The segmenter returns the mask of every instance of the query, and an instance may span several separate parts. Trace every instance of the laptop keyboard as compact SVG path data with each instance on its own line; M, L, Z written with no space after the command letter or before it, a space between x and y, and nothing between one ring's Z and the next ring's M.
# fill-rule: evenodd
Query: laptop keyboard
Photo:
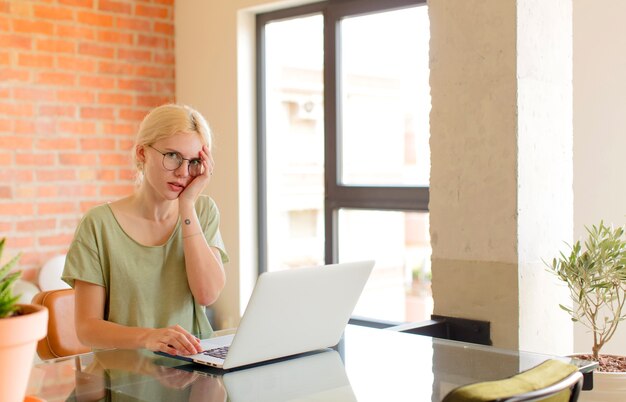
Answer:
M225 359L226 356L228 352L229 346L224 346L217 348L211 349L201 352L202 354L218 358Z

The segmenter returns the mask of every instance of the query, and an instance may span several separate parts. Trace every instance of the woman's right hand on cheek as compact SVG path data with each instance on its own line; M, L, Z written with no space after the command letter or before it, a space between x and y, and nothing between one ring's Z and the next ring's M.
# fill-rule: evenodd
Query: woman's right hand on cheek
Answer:
M175 325L170 327L150 330L145 340L145 347L150 350L164 352L173 355L188 355L198 353L202 351L199 340L179 325Z

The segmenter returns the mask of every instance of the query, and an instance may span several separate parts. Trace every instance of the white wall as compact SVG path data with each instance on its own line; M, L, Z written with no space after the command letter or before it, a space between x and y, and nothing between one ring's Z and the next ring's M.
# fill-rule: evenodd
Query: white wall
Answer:
M256 278L256 183L254 94L255 90L254 69L254 15L258 12L312 1L227 0L180 0L175 2L176 79L176 101L188 104L198 109L207 119L214 133L215 144L213 153L216 163L215 174L206 193L215 198L221 213L221 231L231 260L226 266L227 285L215 307L218 327L225 328L236 326Z
M586 234L584 226L598 223L601 219L616 225L623 225L626 221L626 181L624 177L626 145L626 25L624 21L626 14L626 0L573 0L574 24L574 224L574 237L579 240ZM611 342L603 349L602 353L613 353L626 355L626 323L623 323ZM590 352L593 338L583 327L577 326L575 332L575 351Z
M176 2L176 20L177 100L197 107L209 120L215 132L216 172L208 193L216 199L222 214L222 231L231 259L227 266L228 284L216 307L220 326L227 327L235 324L254 279L255 265L254 158L250 147L254 137L253 24L254 7L280 7L297 2L280 2L264 0L181 0ZM619 224L624 223L626 212L625 204L626 186L621 176L622 154L626 147L626 51L626 28L622 22L626 12L626 0L574 0L574 218L576 239L584 233L583 225L597 222L600 218ZM626 354L626 324L606 350ZM577 329L575 350L587 350L590 343L583 330ZM240 150L244 152L245 158L238 157Z

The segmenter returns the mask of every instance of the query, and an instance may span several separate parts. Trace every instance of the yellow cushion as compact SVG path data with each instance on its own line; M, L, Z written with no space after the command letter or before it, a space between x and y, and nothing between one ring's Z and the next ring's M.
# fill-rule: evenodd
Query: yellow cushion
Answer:
M486 402L521 394L545 388L558 382L579 369L575 366L556 360L549 360L533 368L507 379L477 383L460 387L450 392L443 400L443 402ZM552 402L568 401L570 394L569 389L544 400Z

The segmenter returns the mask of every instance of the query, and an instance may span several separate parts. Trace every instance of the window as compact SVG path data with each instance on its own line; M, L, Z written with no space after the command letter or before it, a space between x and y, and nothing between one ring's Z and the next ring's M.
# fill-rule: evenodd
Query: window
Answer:
M429 133L430 98L428 60L429 25L425 1L395 0L385 2L333 0L259 15L257 19L259 106L258 160L259 164L259 253L261 270L275 270L363 259L376 259L376 267L354 313L366 319L400 322L427 319L433 311L430 290L430 248L428 210L428 191L430 170Z

